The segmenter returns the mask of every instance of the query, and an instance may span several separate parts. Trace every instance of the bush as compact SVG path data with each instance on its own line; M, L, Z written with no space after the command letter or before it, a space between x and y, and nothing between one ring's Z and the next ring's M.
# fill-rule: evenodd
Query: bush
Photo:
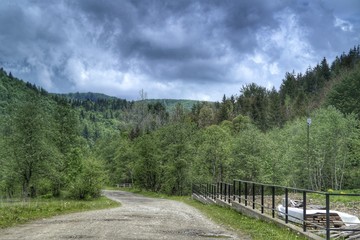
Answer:
M81 171L77 177L74 182L70 183L69 197L76 199L87 199L99 197L101 193L101 189L105 182L106 176L101 163L93 159L88 159L83 162L82 166Z

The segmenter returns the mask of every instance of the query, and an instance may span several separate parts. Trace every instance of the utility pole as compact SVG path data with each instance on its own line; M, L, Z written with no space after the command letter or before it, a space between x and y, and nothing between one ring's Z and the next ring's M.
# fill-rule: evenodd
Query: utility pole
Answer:
M310 132L311 118L308 118L307 121L307 161L308 177L311 184L312 185L313 185L312 182L311 178L310 163L310 140L309 136Z

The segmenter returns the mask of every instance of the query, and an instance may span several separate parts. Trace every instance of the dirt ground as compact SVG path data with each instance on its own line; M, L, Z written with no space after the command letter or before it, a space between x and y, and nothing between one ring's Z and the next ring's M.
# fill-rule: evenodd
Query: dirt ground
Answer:
M197 210L183 203L169 200L161 199L149 198L127 192L117 191L105 191L104 194L113 200L121 202L122 206L117 208L79 213L64 215L36 221L15 227L0 230L0 240L36 240L92 239L175 239L179 240L184 239L251 239L247 236L229 231L206 218Z

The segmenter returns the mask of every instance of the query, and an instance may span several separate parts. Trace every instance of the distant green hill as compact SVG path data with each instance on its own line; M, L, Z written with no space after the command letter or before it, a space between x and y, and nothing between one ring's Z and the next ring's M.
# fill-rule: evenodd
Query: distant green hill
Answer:
M76 93L58 94L53 94L55 95L67 98L67 99L84 101L89 100L93 102L95 102L101 100L126 100L117 97L111 96L105 95L107 94L89 92L85 93L81 93L77 92ZM145 101L148 103L156 103L158 102L162 104L166 107L166 110L170 112L174 110L176 105L179 103L187 110L191 110L194 104L195 104L201 101L194 100L176 99L146 99Z
M190 110L192 109L193 105L201 101L193 100L175 99L147 99L146 102L149 103L154 103L159 102L165 106L167 111L172 112L175 108L176 105L180 103L185 109Z
M68 99L79 100L92 100L90 101L104 100L119 99L119 98L111 96L106 95L101 93L95 93L91 92L83 93L76 92L76 93L58 94L54 94L56 95L64 97Z

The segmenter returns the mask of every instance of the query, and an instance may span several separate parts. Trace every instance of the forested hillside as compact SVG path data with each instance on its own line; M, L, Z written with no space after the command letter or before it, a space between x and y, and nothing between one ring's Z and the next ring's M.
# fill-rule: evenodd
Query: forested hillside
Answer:
M0 182L1 196L14 197L20 195L24 197L42 195L59 196L65 188L68 195L77 198L83 198L100 195L99 188L103 183L103 170L99 161L92 159L88 153L86 144L79 134L79 123L77 114L66 101L60 99L56 101L44 90L28 83L24 83L1 69L0 73L1 105L1 117L0 128L1 132L0 147ZM88 181L83 180L88 177Z
M96 196L102 184L114 184L124 182L130 182L145 189L179 195L189 193L192 182L228 181L234 178L320 190L351 188L359 188L360 166L359 98L360 94L360 52L358 46L343 54L330 64L323 58L319 64L303 73L286 73L279 90L269 90L254 83L240 87L240 92L215 103L203 102L191 102L191 109L177 102L169 108L171 101L149 101L142 90L139 101L132 102L93 93L64 96L49 94L43 89L17 79L0 69L0 129L2 136L0 140L0 196L58 196L62 194L80 198ZM307 125L307 118L312 118L311 125Z

